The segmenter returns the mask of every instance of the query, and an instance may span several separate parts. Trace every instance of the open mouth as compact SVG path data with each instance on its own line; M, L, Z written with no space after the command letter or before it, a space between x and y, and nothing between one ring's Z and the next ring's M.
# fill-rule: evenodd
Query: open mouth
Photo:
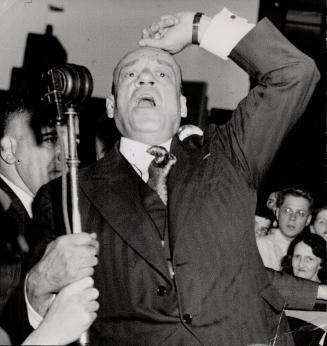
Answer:
M141 95L141 96L137 98L137 106L143 108L151 108L156 106L156 102L153 96L149 95Z
M298 269L298 274L305 274L306 272L306 270L304 269Z

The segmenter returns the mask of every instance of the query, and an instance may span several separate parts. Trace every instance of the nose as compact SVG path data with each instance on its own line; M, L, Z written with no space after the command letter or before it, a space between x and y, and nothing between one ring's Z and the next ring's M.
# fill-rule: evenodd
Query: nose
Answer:
M296 220L297 215L296 214L295 212L291 212L289 216L289 219L292 220Z
M302 256L299 262L299 268L304 268L305 264L305 258L303 257Z
M140 86L148 85L153 86L155 85L155 79L153 74L148 68L144 68L140 73L137 79L137 85Z

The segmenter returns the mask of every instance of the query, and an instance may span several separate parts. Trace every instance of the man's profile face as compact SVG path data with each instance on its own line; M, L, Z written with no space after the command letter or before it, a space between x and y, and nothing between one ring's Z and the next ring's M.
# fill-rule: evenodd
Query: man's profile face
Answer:
M309 226L311 227L311 232L319 235L325 239L327 242L327 209L322 209L317 215L313 225Z
M116 99L115 120L117 127L123 136L148 144L160 144L172 137L178 130L182 113L186 113L185 99L180 93L181 79L180 71L175 61L169 54L157 49L149 48L143 48L128 54L120 63L115 73Z
M37 142L34 130L30 127L29 120L20 118L16 120L20 132L17 134L15 155L16 157L16 169L20 177L24 183L34 195L42 185L57 177L61 174L60 155L60 149L55 129L51 127L42 127L41 132L41 143Z
M277 210L277 217L280 231L282 232L285 237L292 239L303 230L305 226L309 225L311 219L310 210L310 205L309 201L305 198L291 195L286 195L282 204Z
M267 200L266 206L267 204L268 209L275 211L276 207L277 197L277 192L271 192Z

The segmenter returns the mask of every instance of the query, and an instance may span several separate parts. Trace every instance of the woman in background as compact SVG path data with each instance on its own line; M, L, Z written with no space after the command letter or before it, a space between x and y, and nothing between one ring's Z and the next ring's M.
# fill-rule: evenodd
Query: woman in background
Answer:
M327 283L326 260L326 240L319 235L311 233L306 229L291 242L286 255L282 261L282 271L283 271L295 276L323 283Z
M323 283L327 283L326 250L326 243L325 239L318 235L310 232L308 228L305 228L290 244L286 255L282 261L282 271L295 276ZM315 325L298 318L288 316L288 320L291 330L293 330L293 336L296 346L301 346L305 345L316 346L325 345L326 340L326 332ZM324 305L321 310L326 311L326 306ZM320 310L318 305L314 310Z

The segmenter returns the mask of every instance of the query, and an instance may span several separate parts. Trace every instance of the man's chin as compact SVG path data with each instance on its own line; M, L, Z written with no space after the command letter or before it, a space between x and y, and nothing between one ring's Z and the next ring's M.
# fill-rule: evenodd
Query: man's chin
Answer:
M144 117L141 121L141 119L136 123L134 127L134 131L145 135L148 134L161 133L163 129L162 128L161 123L159 123L159 121L152 117Z

